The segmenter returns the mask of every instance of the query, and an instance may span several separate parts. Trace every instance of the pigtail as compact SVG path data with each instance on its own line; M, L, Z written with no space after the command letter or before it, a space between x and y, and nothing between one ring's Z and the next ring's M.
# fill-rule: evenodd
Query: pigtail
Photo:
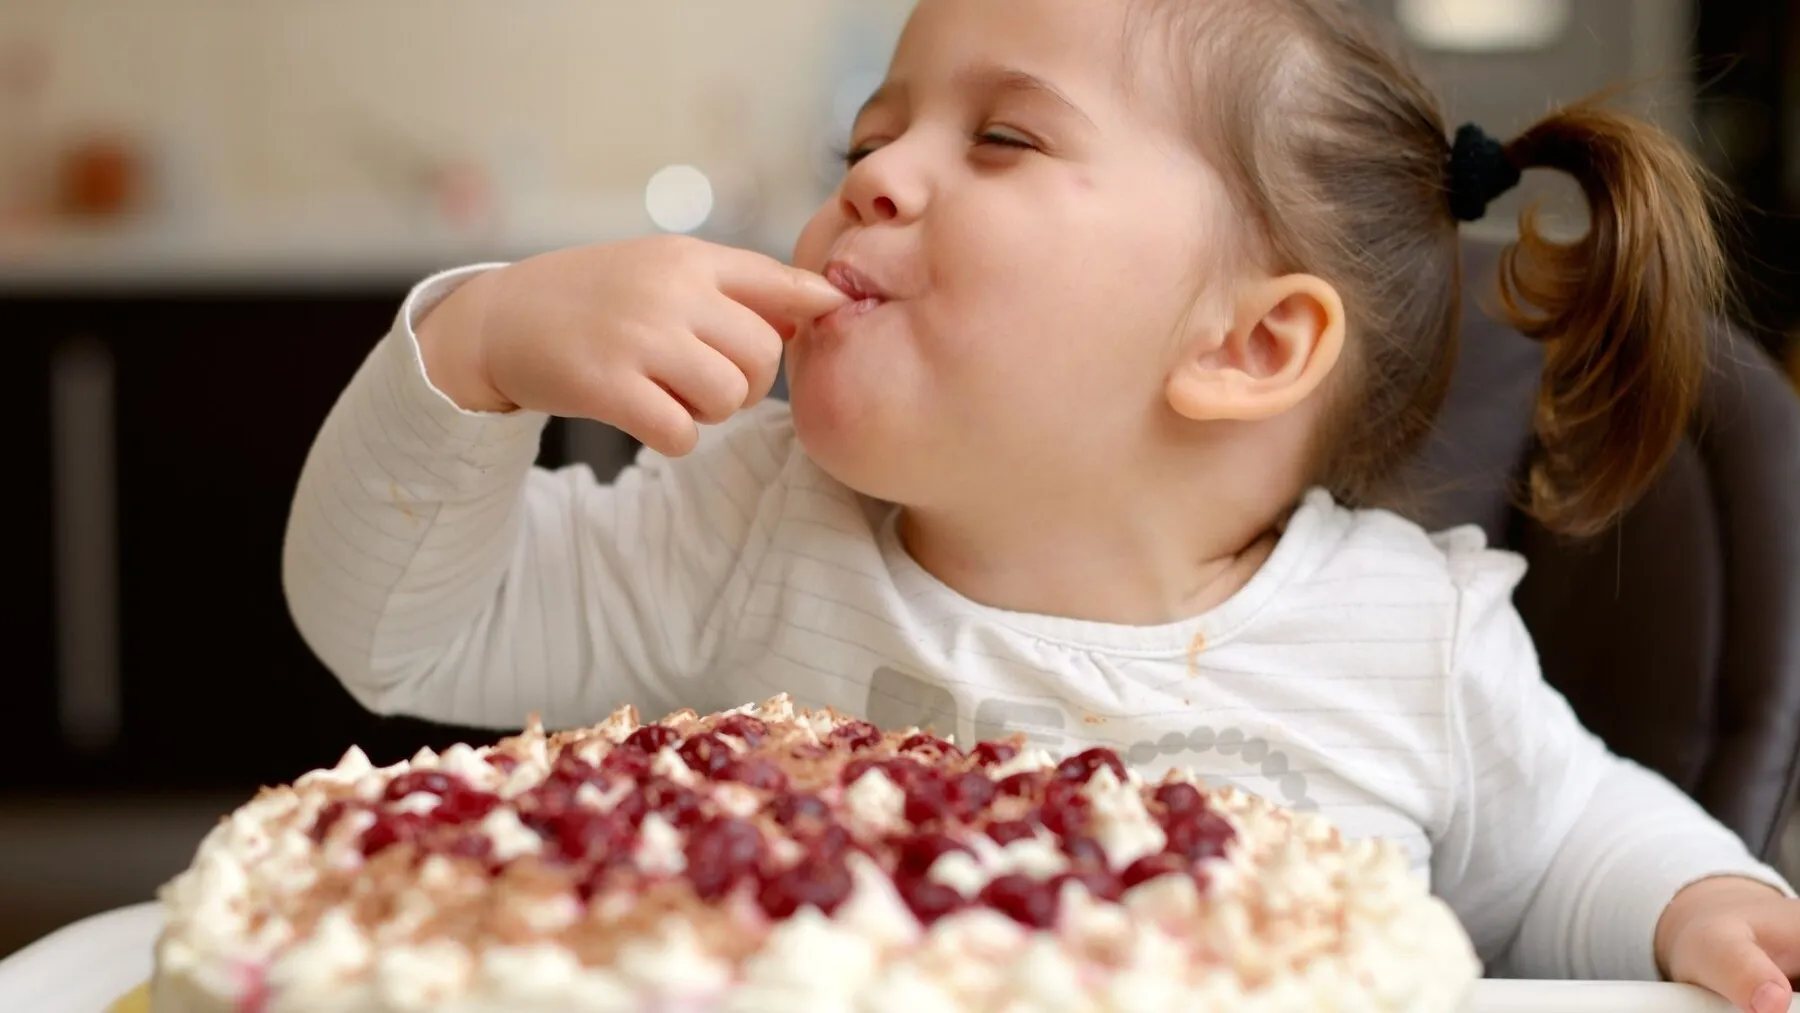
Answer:
M1546 358L1535 418L1538 452L1530 470L1527 508L1547 528L1577 537L1601 533L1641 497L1673 454L1689 423L1707 365L1709 319L1722 303L1726 268L1713 221L1716 193L1706 172L1677 141L1647 123L1589 102L1554 111L1506 145L1505 156L1518 169L1551 169L1567 173L1581 185L1590 212L1587 234L1566 244L1545 236L1533 210L1520 216L1520 236L1500 261L1500 294L1506 316L1519 331L1545 344Z

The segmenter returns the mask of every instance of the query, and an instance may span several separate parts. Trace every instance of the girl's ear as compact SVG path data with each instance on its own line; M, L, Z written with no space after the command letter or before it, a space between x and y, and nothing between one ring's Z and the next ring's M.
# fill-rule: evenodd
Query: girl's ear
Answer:
M1292 274L1257 283L1243 293L1228 332L1216 340L1199 342L1177 361L1166 381L1165 393L1170 406L1181 416L1197 421L1253 421L1271 418L1291 409L1318 390L1337 363L1345 340L1345 310L1336 289L1314 275Z

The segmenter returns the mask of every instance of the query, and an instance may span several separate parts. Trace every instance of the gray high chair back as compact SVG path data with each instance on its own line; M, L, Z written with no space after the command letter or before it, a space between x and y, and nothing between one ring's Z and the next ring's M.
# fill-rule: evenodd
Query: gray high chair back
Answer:
M1487 532L1490 543L1522 553L1531 568L1515 599L1538 647L1546 677L1613 750L1664 774L1743 838L1756 854L1773 860L1800 778L1800 399L1763 351L1721 325L1715 367L1706 384L1700 417L1665 474L1616 531L1587 544L1574 544L1543 531L1516 509L1514 493L1531 445L1531 414L1541 360L1540 347L1484 312L1493 302L1498 245L1469 241L1465 248L1464 332L1457 376L1436 437L1418 464L1413 487L1424 492L1419 519L1432 527L1474 522Z

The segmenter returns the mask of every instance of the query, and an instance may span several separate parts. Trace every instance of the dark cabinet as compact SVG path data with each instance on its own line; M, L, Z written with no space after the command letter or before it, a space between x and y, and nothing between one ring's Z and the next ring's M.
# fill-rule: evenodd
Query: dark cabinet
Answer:
M1740 319L1775 355L1784 358L1795 353L1800 323L1800 289L1793 281L1800 240L1800 128L1800 9L1791 4L1735 0L1711 0L1693 5L1692 47L1696 74L1703 83L1693 114L1700 151L1734 197L1726 250L1732 261Z
M17 385L4 410L23 494L9 497L22 515L19 576L25 591L8 624L21 634L8 678L0 683L0 712L7 720L0 792L254 789L330 762L354 741L383 761L485 732L371 717L360 709L311 655L289 621L279 584L281 542L289 501L311 441L334 401L393 317L405 283L359 291L0 298L0 314ZM556 461L560 430L554 427L545 444L545 462Z
M9 655L6 674L0 677L0 713L5 725L0 754L14 752L0 767L0 788L21 769L51 765L59 758L55 663L54 547L50 537L52 508L50 345L27 331L21 314L0 310L0 346L8 354L9 393L0 399L0 425L9 436L8 464L13 470L4 496L13 532L6 558L12 590L6 597L6 617L0 627L8 631Z

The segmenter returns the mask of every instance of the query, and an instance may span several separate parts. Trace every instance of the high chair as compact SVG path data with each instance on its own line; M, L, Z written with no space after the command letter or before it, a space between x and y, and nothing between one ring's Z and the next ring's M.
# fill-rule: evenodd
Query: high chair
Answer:
M1668 776L1764 857L1773 860L1800 781L1800 401L1772 357L1726 326L1715 329L1717 352L1697 423L1655 488L1615 531L1584 545L1549 535L1515 508L1515 494L1532 441L1531 414L1541 360L1540 347L1484 311L1494 307L1498 244L1470 240L1465 248L1464 332L1459 367L1438 432L1411 475L1419 519L1432 528L1473 522L1496 544L1524 554L1531 568L1515 599L1536 640L1546 677L1612 749Z

